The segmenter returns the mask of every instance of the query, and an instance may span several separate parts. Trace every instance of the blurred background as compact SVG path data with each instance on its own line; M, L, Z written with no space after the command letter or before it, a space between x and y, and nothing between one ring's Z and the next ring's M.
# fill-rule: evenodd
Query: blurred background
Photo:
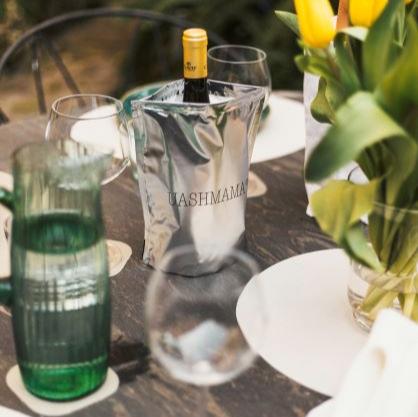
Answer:
M274 89L302 89L302 77L294 65L293 58L298 49L295 36L277 20L273 12L277 9L293 11L293 0L49 0L0 0L0 55L26 31L37 24L58 15L76 10L109 7L140 8L186 19L215 33L229 43L253 45L267 51ZM73 21L55 26L53 30L48 32L48 38L53 38L54 46L82 92L96 92L120 97L128 90L136 86L165 79L182 78L181 30L162 24L157 37L153 23L137 19L101 18ZM30 69L33 64L31 45L27 45L8 59L6 68L0 73L0 106L10 119L16 120L38 112L38 104L33 76ZM40 70L48 108L54 98L70 93L46 48L38 47Z

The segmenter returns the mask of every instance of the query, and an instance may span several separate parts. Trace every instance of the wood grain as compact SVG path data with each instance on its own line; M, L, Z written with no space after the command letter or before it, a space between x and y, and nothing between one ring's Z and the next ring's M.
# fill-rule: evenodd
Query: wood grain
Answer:
M73 414L79 417L195 417L200 398L198 389L173 381L149 355L144 328L144 308L145 290L152 271L140 261L143 238L143 220L137 185L127 170L121 177L103 188L103 200L107 237L127 242L133 248L133 255L122 272L112 279L112 336L111 363L121 380L121 387L114 396L96 405ZM263 268L294 255L333 246L331 242L322 234L313 220L306 216L305 212L307 203L302 174L303 151L287 157L255 165L251 168L267 184L268 190L265 195L248 201L246 220L249 252L255 257ZM208 417L302 417L313 407L323 401L324 397L301 386L273 369L260 358L249 371L231 383L212 388L208 412ZM22 122L8 124L0 128L0 169L9 170L8 157L16 147L26 142L43 140L45 121L42 117ZM0 378L3 382L6 374L15 361L12 331L10 317L0 314ZM0 404L33 415L9 390L5 383L0 383Z

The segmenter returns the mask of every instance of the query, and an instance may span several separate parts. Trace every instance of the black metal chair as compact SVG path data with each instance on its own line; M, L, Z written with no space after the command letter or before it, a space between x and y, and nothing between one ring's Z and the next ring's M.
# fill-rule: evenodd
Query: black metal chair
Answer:
M60 54L59 50L50 36L51 32L70 22L79 22L84 20L102 18L125 18L136 19L140 22L154 22L153 35L156 40L161 40L161 31L164 26L173 26L179 29L195 26L192 22L173 16L147 10L131 9L98 8L76 11L54 17L35 26L26 32L12 45L6 50L0 59L0 80L7 66L15 55L23 49L29 47L31 56L31 70L36 91L39 114L45 114L47 110L40 58L41 49L48 55L61 75L70 92L74 94L80 93L80 88L68 69ZM226 42L221 37L209 31L208 33L209 41L213 44L221 44ZM158 49L160 63L164 63L165 57L164 45ZM8 121L10 119L0 107L0 124Z

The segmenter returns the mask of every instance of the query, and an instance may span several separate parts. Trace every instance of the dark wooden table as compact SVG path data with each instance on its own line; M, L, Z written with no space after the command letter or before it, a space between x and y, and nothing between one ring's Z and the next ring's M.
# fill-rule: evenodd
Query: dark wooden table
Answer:
M111 364L120 377L121 384L117 393L105 401L73 414L79 417L195 417L199 398L198 389L173 381L149 355L144 330L144 297L151 270L141 263L140 258L144 232L142 211L138 193L138 188L127 170L121 177L104 187L103 202L108 238L126 241L133 249L133 255L124 269L118 276L111 278L113 309ZM256 258L263 269L279 261L297 254L330 247L331 243L320 231L314 221L305 215L307 202L302 175L303 151L286 157L254 165L252 169L267 185L269 191L265 195L248 201L246 223L250 253ZM207 417L303 417L312 408L323 401L324 397L301 386L276 371L260 358L249 371L231 383L212 388ZM8 170L8 163L5 159L13 149L26 142L42 140L45 124L45 118L37 118L14 123L0 127L0 170ZM14 395L4 383L6 372L16 363L11 323L9 316L0 314L0 404L33 415Z

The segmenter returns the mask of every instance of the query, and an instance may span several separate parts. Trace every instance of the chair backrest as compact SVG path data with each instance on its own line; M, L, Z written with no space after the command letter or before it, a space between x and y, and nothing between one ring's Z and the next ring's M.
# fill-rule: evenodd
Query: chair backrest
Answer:
M161 29L165 26L172 26L182 29L197 26L191 22L174 16L146 10L133 9L98 8L94 9L81 10L57 16L41 23L35 26L26 32L12 45L3 54L0 59L0 79L13 56L26 47L30 47L31 59L31 70L33 77L37 98L38 107L40 114L46 114L47 108L40 59L40 53L41 49L47 54L61 75L70 92L74 94L81 92L79 87L60 54L59 50L49 34L56 28L60 28L67 23L100 18L125 18L156 23L154 36L157 40L160 36ZM209 31L208 36L211 43L216 45L225 43L225 41L218 35ZM0 124L8 121L8 117L0 107ZM158 49L160 54L159 61L164 63L164 47Z

